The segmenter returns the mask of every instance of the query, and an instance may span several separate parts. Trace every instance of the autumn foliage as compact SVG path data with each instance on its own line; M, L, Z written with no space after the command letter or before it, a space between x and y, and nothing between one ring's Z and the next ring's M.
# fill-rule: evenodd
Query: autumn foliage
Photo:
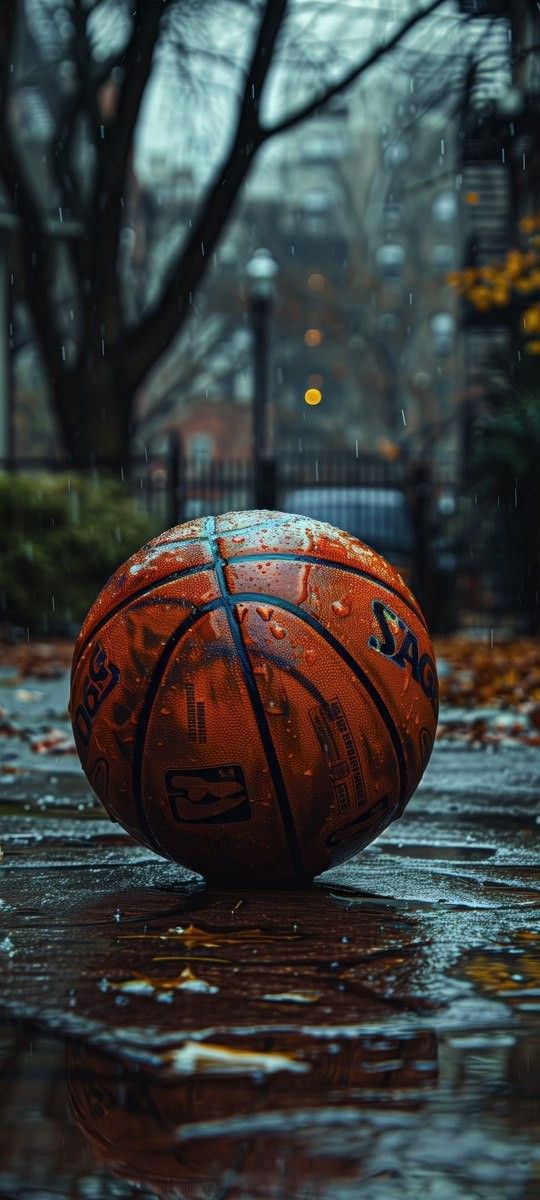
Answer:
M497 745L502 741L515 740L532 745L540 745L540 639L524 638L491 644L491 637L480 640L469 635L435 640L435 651L439 666L441 706L447 715L440 725L438 737L447 737L477 745ZM468 716L462 710L470 710ZM455 720L451 710L456 712Z
M510 249L503 260L480 266L468 266L449 275L448 280L461 297L479 313L484 313L511 308L520 314L520 325L527 353L540 355L540 214L526 216L519 222L520 244Z

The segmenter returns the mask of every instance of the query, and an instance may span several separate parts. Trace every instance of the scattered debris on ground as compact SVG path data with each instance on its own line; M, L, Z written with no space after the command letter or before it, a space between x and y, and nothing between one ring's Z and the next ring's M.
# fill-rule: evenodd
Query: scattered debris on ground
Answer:
M469 635L435 640L435 647L440 683L441 710L438 737L467 741L476 746L495 746L508 741L519 741L531 745L540 745L540 639L524 638L491 644L491 640L475 640Z
M0 636L0 663L3 669L10 669L18 680L30 678L48 679L61 677L66 668L70 668L73 651L73 641L68 639L61 640L15 641Z

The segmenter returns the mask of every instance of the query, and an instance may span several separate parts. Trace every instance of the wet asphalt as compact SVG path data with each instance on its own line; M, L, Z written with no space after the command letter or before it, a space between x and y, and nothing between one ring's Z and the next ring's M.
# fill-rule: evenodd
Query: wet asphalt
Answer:
M466 1200L535 1200L540 1197L540 927L539 913L540 749L508 737L486 747L451 738L452 713L443 713L442 733L424 778L403 817L362 853L318 878L311 889L287 892L212 890L189 871L160 859L111 823L90 791L72 751L66 709L67 677L18 681L7 669L0 680L0 1042L0 1197L174 1197L201 1200Z

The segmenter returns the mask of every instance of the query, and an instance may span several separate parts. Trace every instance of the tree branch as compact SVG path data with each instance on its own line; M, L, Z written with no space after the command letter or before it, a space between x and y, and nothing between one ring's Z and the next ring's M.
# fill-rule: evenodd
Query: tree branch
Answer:
M6 5L1 13L0 48L0 175L14 210L20 217L23 227L23 237L19 240L24 268L27 297L39 336L43 358L53 379L58 379L62 372L61 338L54 319L48 266L49 256L49 241L43 229L41 213L19 163L13 142L8 115L10 74L7 66L12 60L12 45L15 23L15 6Z
M57 181L67 202L66 206L74 216L81 216L78 192L77 181L71 166L70 159L71 144L75 128L76 121L82 107L83 95L82 89L78 88L67 99L60 117L56 131L52 151L52 163Z
M287 11L288 0L265 0L265 5L247 75L235 131L228 154L215 176L189 237L169 271L161 297L156 304L126 336L123 348L123 367L133 388L137 386L171 341L189 312L191 295L200 282L255 155L265 138L258 118L263 89L271 64L276 42Z
M229 217L242 184L257 151L264 142L310 116L323 104L342 91L387 53L392 50L413 27L441 5L444 0L435 0L411 16L386 43L380 45L335 84L282 121L271 127L260 125L259 114L262 92L272 60L275 44L286 14L288 0L267 0L247 77L235 133L227 158L216 174L190 235L170 270L160 299L136 327L128 332L123 345L124 366L131 384L135 388L169 344L188 314L191 296L203 277L211 254Z
M318 109L346 89L381 58L394 48L414 26L437 9L445 0L431 0L427 7L416 12L398 29L388 41L379 45L364 59L333 85L329 86L315 98L307 102L281 121L270 127L262 127L265 140L285 132L314 114Z
M150 71L162 17L170 0L139 0L135 8L133 33L121 61L124 69L124 79L119 95L117 111L113 119L105 128L105 139L99 146L100 155L95 185L94 208L96 215L96 247L95 274L100 286L100 294L114 303L115 315L119 316L119 291L117 265L123 194L127 169L132 150L134 132Z

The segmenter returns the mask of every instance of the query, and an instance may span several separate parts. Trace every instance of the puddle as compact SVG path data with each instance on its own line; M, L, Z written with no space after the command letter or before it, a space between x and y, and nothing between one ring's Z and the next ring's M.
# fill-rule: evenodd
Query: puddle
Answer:
M523 1014L540 1014L540 933L537 929L517 930L505 945L478 950L464 956L459 968L462 975L471 982L479 992L502 1001ZM540 1081L537 1091L540 1097Z
M533 1200L538 1174L537 1129L540 1093L540 1038L525 1028L502 1032L465 1029L437 1035L433 1030L397 1034L379 1033L316 1042L308 1035L283 1035L183 1041L163 1051L158 1065L151 1068L106 1054L80 1040L63 1041L8 1022L0 1030L0 1194L4 1200L135 1197L189 1200L384 1200L418 1200L419 1196L448 1200Z

